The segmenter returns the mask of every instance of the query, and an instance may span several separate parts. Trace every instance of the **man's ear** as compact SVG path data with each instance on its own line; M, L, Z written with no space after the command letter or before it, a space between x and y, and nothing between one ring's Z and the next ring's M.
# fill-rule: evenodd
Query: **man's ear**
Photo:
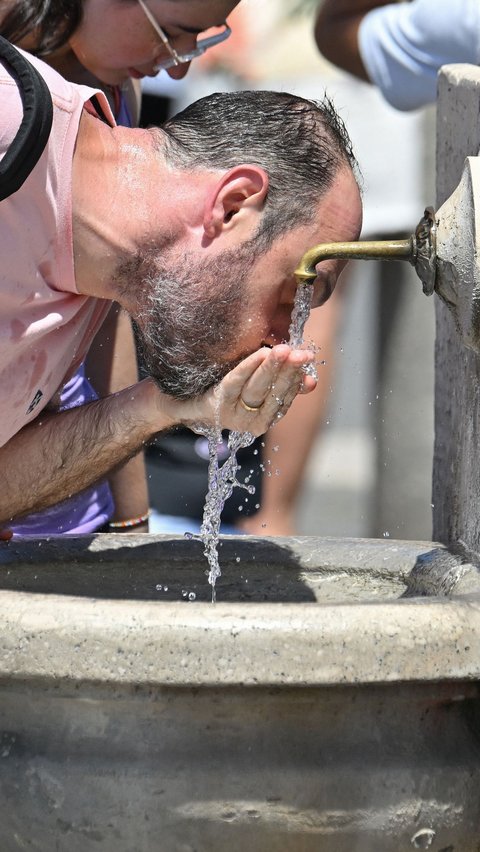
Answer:
M224 174L211 189L206 199L204 208L203 225L205 236L213 240L222 230L229 229L238 222L238 214L253 211L260 212L263 207L268 188L268 175L260 166L243 164L233 168Z

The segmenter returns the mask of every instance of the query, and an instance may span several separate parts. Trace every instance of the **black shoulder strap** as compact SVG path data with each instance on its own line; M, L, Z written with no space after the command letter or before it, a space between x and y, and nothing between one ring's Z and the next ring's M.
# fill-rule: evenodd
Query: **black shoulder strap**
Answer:
M0 35L0 58L19 86L24 112L22 122L12 143L0 163L0 201L17 191L22 185L38 161L48 140L53 118L53 109L51 97L47 84L32 64L9 42Z

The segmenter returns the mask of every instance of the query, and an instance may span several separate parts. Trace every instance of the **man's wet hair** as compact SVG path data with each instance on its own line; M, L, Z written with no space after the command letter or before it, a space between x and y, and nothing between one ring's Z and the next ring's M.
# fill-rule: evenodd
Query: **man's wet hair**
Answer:
M347 165L359 174L350 138L343 122L327 95L320 101L308 100L288 93L256 90L238 92L214 93L197 101L167 121L162 128L166 135L164 153L173 168L227 170L243 163L255 164L265 169L269 177L269 186L263 221L256 239L267 245L291 228L313 221L320 199L333 183L340 168Z

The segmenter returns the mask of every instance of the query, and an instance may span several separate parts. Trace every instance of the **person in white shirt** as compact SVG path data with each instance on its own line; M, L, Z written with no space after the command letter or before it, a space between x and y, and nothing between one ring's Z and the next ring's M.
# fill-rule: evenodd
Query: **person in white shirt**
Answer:
M412 2L384 3L377 0L324 0L318 12L315 25L316 43L322 55L334 64L355 75L376 85L390 104L400 110L412 110L435 101L438 70L442 65L456 63L480 64L480 3L476 0L416 0Z

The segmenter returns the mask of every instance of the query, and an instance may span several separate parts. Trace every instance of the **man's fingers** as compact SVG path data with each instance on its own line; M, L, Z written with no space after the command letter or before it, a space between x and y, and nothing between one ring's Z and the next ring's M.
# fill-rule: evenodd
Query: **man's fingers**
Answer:
M215 424L231 430L249 431L256 435L263 434L278 416L285 413L298 392L308 392L314 388L316 383L312 376L305 376L304 367L314 360L314 354L308 350L292 349L288 344L258 350L246 358L225 376L218 386L212 388L204 395L189 401L169 400L170 407L177 407L179 411L171 413L172 421L194 428L200 424Z
M292 349L288 344L281 344L270 349L261 349L246 358L225 377L217 388L215 409L223 427L240 431L250 431L257 435L263 434L277 417L284 414L297 394L305 385L304 367L313 361L315 355L307 350Z
M252 416L257 413L271 420L277 415L286 413L294 398L303 387L305 376L303 368L314 356L307 352L298 350L291 350L287 347L280 354L277 358L272 350L272 356L263 363L242 388L239 399L240 406ZM315 385L313 378L308 386L311 390Z
M263 348L253 353L242 361L229 373L225 377L222 381L220 386L225 400L229 400L233 401L237 399L240 393L249 381L271 356L271 350L267 348Z
M286 345L281 345L271 350L268 355L242 387L240 395L242 400L248 406L259 407L267 400L268 395L282 368L291 354L290 348Z
M280 366L269 388L269 398L272 408L278 407L287 409L302 387L305 377L304 368L306 364L310 363L313 357L311 353L299 350L295 350L290 353L289 358ZM265 404L269 401L267 398Z

